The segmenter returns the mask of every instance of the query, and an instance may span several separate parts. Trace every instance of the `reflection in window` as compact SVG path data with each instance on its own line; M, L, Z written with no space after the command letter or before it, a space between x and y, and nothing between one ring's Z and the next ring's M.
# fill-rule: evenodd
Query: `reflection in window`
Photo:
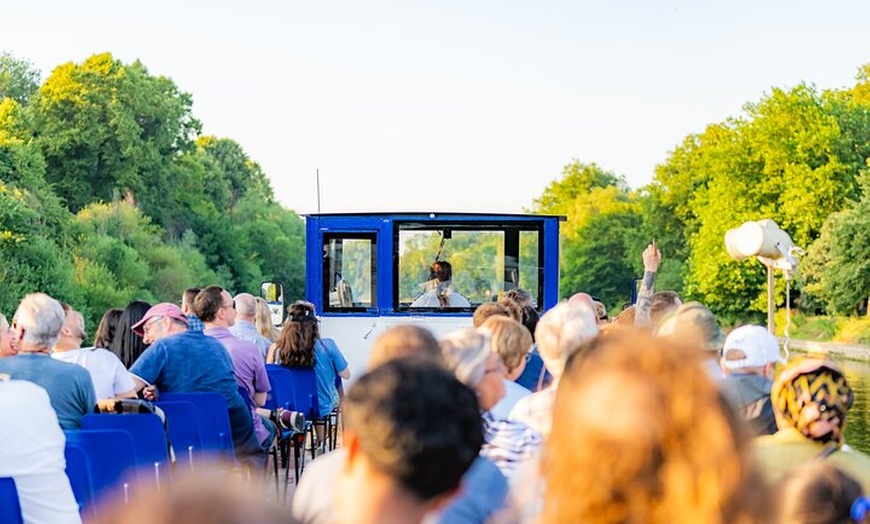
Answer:
M530 292L536 301L540 301L540 251L539 246L540 232L536 229L522 229L515 227L476 229L472 226L453 225L447 226L422 226L409 225L399 227L397 243L398 254L397 305L401 309L419 306L438 283L432 264L437 260L449 262L452 267L452 279L451 290L470 302L469 307L496 300L507 290L520 287ZM451 300L451 308L455 304L464 302Z
M328 309L367 308L376 307L376 244L374 236L358 235L345 236L337 235L324 235L324 302Z

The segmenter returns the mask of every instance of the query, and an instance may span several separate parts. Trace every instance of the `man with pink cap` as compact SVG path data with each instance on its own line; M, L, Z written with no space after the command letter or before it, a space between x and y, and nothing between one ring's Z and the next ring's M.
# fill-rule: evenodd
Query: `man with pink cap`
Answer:
M139 390L153 385L159 392L219 392L226 399L236 455L240 457L263 455L263 451L255 437L250 412L239 393L230 356L221 343L199 331L190 331L187 327L187 318L177 305L169 303L159 303L148 310L141 320L132 327L133 331L142 336L145 342L151 344L140 356L129 370Z

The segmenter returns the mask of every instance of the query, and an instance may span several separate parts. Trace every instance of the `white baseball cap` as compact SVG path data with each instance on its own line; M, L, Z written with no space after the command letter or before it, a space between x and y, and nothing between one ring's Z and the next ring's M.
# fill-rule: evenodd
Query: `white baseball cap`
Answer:
M758 325L745 325L735 329L728 334L724 342L722 364L727 369L736 369L752 367L762 367L767 364L776 362L785 363L785 359L781 359L779 343L775 336L768 332L765 327ZM728 359L730 351L739 351L746 355L742 358Z

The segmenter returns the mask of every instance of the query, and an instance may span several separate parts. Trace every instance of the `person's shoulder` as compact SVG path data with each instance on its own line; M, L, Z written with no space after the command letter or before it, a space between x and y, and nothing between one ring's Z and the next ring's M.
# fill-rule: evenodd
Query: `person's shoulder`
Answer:
M40 358L37 362L46 367L55 368L74 375L78 375L82 372L89 375L88 371L83 367L78 365L73 362L70 362L53 358Z
M40 400L44 399L46 404L49 402L48 392L41 386L28 380L16 380L12 380L0 381L0 393L3 397L10 400L15 399L16 403L33 399Z

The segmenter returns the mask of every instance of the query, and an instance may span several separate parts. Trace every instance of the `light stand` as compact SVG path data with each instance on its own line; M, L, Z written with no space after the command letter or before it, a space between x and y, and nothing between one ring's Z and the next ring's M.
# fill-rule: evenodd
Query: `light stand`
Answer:
M767 269L768 317L767 327L770 333L775 333L775 295L774 291L775 277L775 270L779 269L783 272L786 283L790 281L797 268L797 260L794 255L801 255L805 252L800 248L795 246L788 234L779 228L773 220L765 219L743 223L740 227L728 230L725 235L725 247L732 259L739 261L754 255Z

